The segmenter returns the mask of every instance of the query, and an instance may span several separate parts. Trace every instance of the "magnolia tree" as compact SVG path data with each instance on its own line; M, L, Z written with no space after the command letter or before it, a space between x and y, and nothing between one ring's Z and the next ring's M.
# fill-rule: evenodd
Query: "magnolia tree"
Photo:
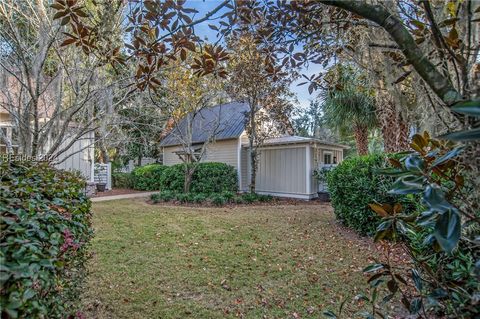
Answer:
M228 42L229 51L234 58L228 61L227 91L233 99L244 102L248 104L248 110L245 115L246 129L248 140L250 163L250 191L255 193L256 174L258 166L259 150L264 144L266 139L286 132L291 129L288 116L292 109L292 105L288 99L292 97L288 87L294 78L285 73L272 77L263 64L267 54L250 33L236 33Z
M163 70L162 77L163 86L153 93L155 101L164 108L164 112L169 116L168 128L163 135L170 134L181 147L177 154L183 164L185 178L184 183L184 192L189 193L192 179L198 165L219 133L226 128L221 126L220 119L222 115L221 107L214 110L209 108L225 101L226 95L222 88L223 84L219 79L209 75L199 77L194 74L196 70L191 68L187 62L196 58L194 54L185 52L179 54L178 60L171 63L169 67ZM202 141L194 140L200 133L202 137Z

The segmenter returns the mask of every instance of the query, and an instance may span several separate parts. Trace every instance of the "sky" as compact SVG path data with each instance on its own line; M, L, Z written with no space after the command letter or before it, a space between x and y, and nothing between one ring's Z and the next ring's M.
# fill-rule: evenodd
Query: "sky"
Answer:
M307 108L318 92L310 95L308 91L308 85L298 86L299 83L304 82L304 79L299 79L291 84L291 91L296 94L298 101L298 106L301 108ZM184 6L188 8L195 8L200 12L196 14L196 18L201 18L220 4L221 0L188 0ZM199 37L208 39L208 40L213 42L217 40L217 32L209 28L207 24L218 24L219 19L202 22L195 26L195 32ZM321 66L317 64L313 64L302 71L302 74L309 76L321 71ZM218 18L226 11L221 9L213 18Z

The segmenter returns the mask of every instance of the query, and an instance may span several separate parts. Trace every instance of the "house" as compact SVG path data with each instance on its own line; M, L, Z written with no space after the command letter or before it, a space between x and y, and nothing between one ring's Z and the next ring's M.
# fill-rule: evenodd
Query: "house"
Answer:
M213 135L215 142L209 143L205 153L201 160L205 162L223 162L236 168L238 173L238 187L241 192L249 191L250 177L250 161L248 139L245 129L248 105L244 103L234 102L203 110L189 122L185 117L161 142L160 145L163 151L163 163L168 166L183 162L180 157L185 152L184 147L185 136L188 135L191 140L191 146L194 150L202 147L203 143ZM342 145L305 137L285 135L267 139L264 144L259 150L258 168L256 178L256 191L261 194L268 194L274 196L307 199L317 197L318 184L314 177L314 170L323 166L340 163L343 159L343 150L349 148ZM186 134L189 128L191 128L191 134Z

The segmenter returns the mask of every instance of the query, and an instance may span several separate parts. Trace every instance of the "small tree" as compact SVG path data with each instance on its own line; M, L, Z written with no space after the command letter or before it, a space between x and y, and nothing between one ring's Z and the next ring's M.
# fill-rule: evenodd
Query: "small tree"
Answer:
M267 138L287 130L291 129L287 114L291 111L291 105L287 99L290 95L288 87L293 77L288 77L283 73L271 78L269 71L273 68L280 69L269 62L265 63L266 54L255 41L252 35L248 33L243 33L230 39L229 46L233 58L229 60L228 69L229 73L228 84L229 94L235 99L247 103L249 107L246 116L246 130L249 142L250 172L250 192L255 192L256 175L258 164L259 149Z
M214 112L208 108L214 105L221 102L224 98L222 94L221 83L218 78L208 75L201 77L194 75L195 71L182 61L177 61L172 68L165 72L165 95L160 99L165 107L166 105L166 111L170 116L170 132L181 146L181 151L177 153L183 164L185 176L184 187L184 192L189 193L193 175L199 163L205 155L210 144L214 142L216 137L222 128L220 127L221 107L216 114L210 113L207 120L207 113ZM195 146L199 141L194 141L194 135L201 133L203 140L200 147ZM193 58L190 56L180 59L185 60Z

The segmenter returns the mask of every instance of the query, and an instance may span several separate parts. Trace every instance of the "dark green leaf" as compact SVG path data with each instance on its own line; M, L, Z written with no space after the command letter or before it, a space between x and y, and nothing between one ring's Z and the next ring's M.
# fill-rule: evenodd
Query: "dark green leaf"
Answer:
M423 190L424 176L409 175L402 177L398 178L392 186L392 189L388 192L391 194L412 194L419 193Z
M471 101L459 102L452 106L452 110L459 113L465 114L476 117L480 117L480 100L475 100L477 101Z
M388 281L387 283L387 287L392 294L396 293L397 289L398 291L398 286L395 280L391 279L393 280Z
M421 171L425 167L424 162L424 161L419 155L413 154L411 155L406 157L405 162L405 166L408 170Z
M324 311L322 314L327 318L337 319L335 318L337 318L336 314L329 310L326 310L328 311Z
M460 147L456 147L447 153L442 156L438 158L432 163L432 167L436 167L436 166L445 162L453 158L458 156L462 151L465 148L462 146L458 146Z
M457 211L453 210L449 210L444 213L439 215L435 226L434 235L441 248L446 252L451 253L456 246L459 240L461 232L461 221Z
M447 297L448 297L448 293L444 289L438 288L434 290L433 291L433 292L428 295L430 297L436 299L441 299Z
M365 273L368 273L377 271L377 270L385 268L385 265L383 264L372 264L363 269L364 274Z
M422 306L422 299L418 297L419 298L415 298L411 301L409 309L411 314L416 314L421 310Z
M33 289L29 288L28 289L27 288L23 294L23 299L26 300L31 299L34 295L35 297L36 293Z
M385 282L386 281L380 278L378 278L376 279L371 281L370 284L371 287L376 288L381 284ZM374 297L373 299L375 299Z
M480 128L477 128L473 129L454 132L439 136L439 138L444 139L455 141L471 141L480 139Z
M412 278L414 282L415 286L420 293L422 289L423 288L422 281L422 280L417 270L416 269L412 269Z
M438 185L434 184L429 184L426 188L423 195L423 199L426 205L433 211L444 212L448 210L453 208L451 204L447 200L446 202L445 196L443 192Z

